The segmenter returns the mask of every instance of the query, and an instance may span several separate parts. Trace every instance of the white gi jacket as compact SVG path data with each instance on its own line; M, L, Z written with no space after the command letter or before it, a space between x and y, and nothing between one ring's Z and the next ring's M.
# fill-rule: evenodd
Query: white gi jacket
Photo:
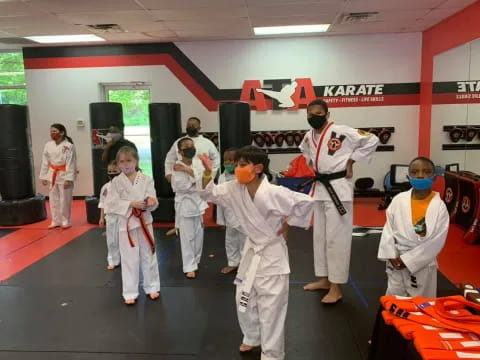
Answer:
M379 139L375 135L343 125L338 125L330 121L317 139L313 129L307 132L302 142L299 147L307 162L311 162L315 171L322 174L328 174L346 170L347 160L362 161L369 162L378 145ZM353 201L353 179L341 178L330 181L338 196L341 201ZM323 185L317 181L312 187L313 197L316 200L331 200L331 198Z
M120 231L127 231L127 219L130 231L141 226L140 220L135 216L130 216L133 211L129 204L133 201L142 201L149 197L157 198L155 189L153 179L139 171L138 170L134 183L132 184L126 175L122 173L114 178L111 182L110 191L106 200L106 206L109 212L116 215L119 215L119 227ZM151 224L153 220L151 213L153 211L159 206L148 207L142 214L146 224Z
M413 274L429 265L436 265L436 258L443 247L446 239L449 227L449 215L446 206L437 192L433 197L427 209L425 219L427 232L425 237L418 236L414 229L412 222L411 205L411 197L412 189L401 193L394 197L391 204L387 209L387 220L384 228L382 234L378 252L378 259L385 261L395 258L400 257L408 270Z
M232 209L227 207L217 206L217 224L230 227L238 230L242 232L244 231L241 228L240 224ZM231 174L225 171L225 172L221 174L218 180L218 184L222 184L230 181L234 181L236 178L234 174Z
M199 160L197 155L204 154L208 154L208 156L212 161L212 170L214 175L218 169L220 165L220 157L218 151L213 142L206 138L201 135L194 137L185 136L191 139L194 143L196 151L195 159ZM179 153L177 144L180 139L177 139L173 144L166 156L165 161L165 175L171 175L173 172L173 167L176 162L182 158Z
M65 171L58 171L55 182L57 184L64 184L65 181L75 181L77 172L76 159L76 153L75 146L66 139L57 145L55 141L52 140L47 142L44 148L40 173L40 179L52 182L54 170L50 167L50 163L54 166L60 166L65 165L66 167Z
M204 168L200 160L196 158L193 158L191 167L180 161L175 162L191 168L194 172L195 177L192 177L188 174L182 171L173 171L171 184L172 188L175 193L175 208L176 216L191 217L203 215L208 206L207 202L201 199L197 186L197 182L201 183Z
M210 181L206 188L200 192L200 196L206 200L231 209L242 227L247 237L243 254L245 255L250 249L261 258L254 276L259 277L288 274L290 270L286 242L283 236L277 234L281 229L286 216L290 225L305 228L310 226L314 202L312 198L308 195L292 191L284 187L270 184L265 175L257 191L253 200L249 194L246 186L238 183L236 180L217 185ZM242 257L240 268L246 257Z

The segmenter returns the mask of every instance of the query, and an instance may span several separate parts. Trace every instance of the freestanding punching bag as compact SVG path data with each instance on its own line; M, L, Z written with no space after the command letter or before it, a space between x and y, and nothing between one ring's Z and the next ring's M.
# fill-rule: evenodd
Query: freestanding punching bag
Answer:
M232 147L240 148L251 144L250 105L245 102L227 102L219 104L219 132L220 154L223 154L225 150ZM223 155L221 157L223 165Z
M166 179L164 165L166 156L172 145L177 139L181 137L181 117L180 104L176 103L150 103L149 109L151 145L152 165L153 175L159 203L158 209L152 214L155 222L173 222L175 217L174 206L174 194L170 185Z
M98 103L90 103L89 107L90 115L90 121L92 148L92 161L94 192L94 196L90 197L86 197L87 221L93 224L97 224L99 220L100 214L98 207L98 202L101 188L105 183L109 181L107 173L107 164L103 163L102 156L107 145L107 141L104 137L107 133L110 126L115 126L121 129L124 127L123 118L122 104L113 102L100 102Z
M20 105L0 105L0 126L2 130L0 133L0 197L0 225L8 226L11 225L21 225L40 221L46 219L45 197L41 196L35 196L32 166L31 147L30 135L28 123L28 111L26 106Z

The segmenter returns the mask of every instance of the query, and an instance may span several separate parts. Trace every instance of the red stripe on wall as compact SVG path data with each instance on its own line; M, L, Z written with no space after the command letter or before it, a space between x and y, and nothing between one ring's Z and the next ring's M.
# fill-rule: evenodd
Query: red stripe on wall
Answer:
M432 99L432 104L461 104L480 103L480 93L470 93L466 94L456 93L441 93L437 94L433 94Z
M335 97L323 97L322 99L328 103L329 107L335 108L336 107L356 107L379 106L411 105L419 105L419 94L400 94L398 95L386 95L364 96L357 96Z
M84 57L39 58L28 58L24 60L24 65L26 70L39 69L83 68L102 67L131 66L148 66L161 65L166 66L193 95L210 111L216 111L218 107L219 102L212 98L169 54L155 54L153 55L130 55L108 56Z
M430 152L432 91L433 71L433 57L440 53L459 46L480 37L480 27L478 20L480 17L480 1L478 1L468 7L446 19L423 33L422 44L421 79L420 109L419 118L419 156L429 156Z

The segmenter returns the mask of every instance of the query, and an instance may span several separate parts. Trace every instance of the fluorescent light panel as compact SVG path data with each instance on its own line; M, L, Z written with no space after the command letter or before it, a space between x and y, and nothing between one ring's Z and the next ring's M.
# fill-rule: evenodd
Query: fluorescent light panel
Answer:
M93 34L85 34L81 35L69 35L47 36L30 36L24 38L40 43L63 43L86 42L95 42L106 41L106 40Z
M330 24L316 24L314 25L303 25L283 26L261 27L254 27L254 31L255 35L266 35L289 34L315 33L326 32L330 26Z

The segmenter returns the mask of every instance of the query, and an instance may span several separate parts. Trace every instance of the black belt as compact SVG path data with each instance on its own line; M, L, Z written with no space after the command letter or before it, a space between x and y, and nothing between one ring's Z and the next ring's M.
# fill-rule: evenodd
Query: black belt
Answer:
M318 181L324 185L329 195L338 211L340 215L344 216L347 212L330 182L332 180L338 179L346 177L346 171L335 172L337 173L325 174L321 174L316 172L314 177L305 181L298 186L297 190L300 190L313 183Z

